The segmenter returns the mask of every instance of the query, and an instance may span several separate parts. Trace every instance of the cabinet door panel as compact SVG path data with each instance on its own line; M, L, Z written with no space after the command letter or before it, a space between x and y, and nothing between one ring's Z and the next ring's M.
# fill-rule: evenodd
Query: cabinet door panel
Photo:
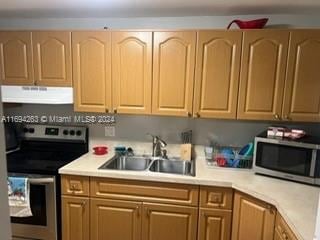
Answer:
M286 84L285 91L285 96L283 114L284 120L303 121L313 121L317 122L320 121L320 82L319 78L320 72L319 64L320 60L320 30L298 30L291 33L290 43Z
M187 116L192 113L193 93L194 78L195 56L196 32L154 32L154 47L153 70L153 83L152 112L153 114L166 115Z
M62 240L89 240L89 198L70 197L62 196Z
M232 240L268 240L273 239L275 222L276 210L271 206L263 202L257 200L246 195L240 193L236 193L234 200L233 218L232 231Z
M4 32L0 32L0 79L3 85L34 85L33 70L32 51L32 47L31 32L14 31L6 32L2 31Z
M248 31L244 32L243 44L242 61L240 80L238 112L237 117L241 119L274 120L279 120L281 115L286 66L289 33L288 31L266 30L264 31Z
M141 221L140 214L141 208L141 203L135 202L129 202L117 200L108 200L92 199L91 202L90 218L91 220L90 224L91 240L111 240L115 239L124 240L140 240L141 232Z
M199 221L198 236L198 240L229 240L231 235L231 226L232 212L229 210L220 210L204 209L200 209L199 212Z
M112 32L112 70L113 94L113 106L117 111L119 113L151 113L151 95L152 73L152 32Z
M213 118L223 118L236 119L239 78L241 45L242 32L210 31L200 31L199 33L197 49L197 58L196 75L194 108L195 116Z
M72 35L73 59L73 72L74 80L75 102L75 111L98 112L105 112L110 110L111 106L111 32L100 31L102 32L73 32Z
M143 206L143 220L142 224L143 228L142 236L142 240L196 240L197 226L197 216L198 210L194 207L188 207L158 204L144 203Z
M33 32L32 34L33 48L35 79L37 85L48 86L72 86L72 73L71 46L71 32L64 32L56 31L48 32L43 31L39 32Z

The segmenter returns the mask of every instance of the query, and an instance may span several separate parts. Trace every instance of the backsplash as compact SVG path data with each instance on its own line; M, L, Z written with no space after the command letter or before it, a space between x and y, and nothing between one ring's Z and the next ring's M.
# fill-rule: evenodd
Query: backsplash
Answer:
M148 142L152 139L146 134L149 133L160 136L168 143L180 143L180 132L191 129L193 131L193 143L200 145L207 145L211 142L216 142L222 145L228 145L241 146L253 140L254 136L261 132L271 125L278 125L287 126L293 128L302 128L310 134L320 136L320 123L286 124L282 123L278 124L274 122L250 121L230 120L198 119L178 117L149 116L143 115L116 115L115 131L115 137L105 137L105 124L89 124L90 139L101 140L124 141L135 141ZM20 105L5 105L4 110L4 114L8 116L30 116L34 115L41 116L71 116L71 118L76 115L84 116L98 115L90 113L74 113L72 105L53 105L31 104L24 104Z

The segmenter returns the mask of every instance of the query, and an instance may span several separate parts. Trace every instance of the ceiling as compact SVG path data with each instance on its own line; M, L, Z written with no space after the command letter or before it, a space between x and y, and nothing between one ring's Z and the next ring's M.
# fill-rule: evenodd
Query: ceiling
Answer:
M30 17L34 18L47 17L157 17L180 16L199 16L222 15L270 14L313 14L320 13L320 1L318 0L232 0L0 0L0 17Z

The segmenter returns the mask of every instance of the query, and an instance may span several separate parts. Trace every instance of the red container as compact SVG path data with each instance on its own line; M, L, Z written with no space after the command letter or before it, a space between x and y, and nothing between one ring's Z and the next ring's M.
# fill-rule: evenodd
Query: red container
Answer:
M250 21L234 20L228 25L227 29L229 29L233 23L236 23L239 27L241 29L260 29L264 27L268 21L268 18L261 18L263 19L250 20Z
M108 153L108 147L104 146L98 146L93 148L95 156L96 155L104 155Z

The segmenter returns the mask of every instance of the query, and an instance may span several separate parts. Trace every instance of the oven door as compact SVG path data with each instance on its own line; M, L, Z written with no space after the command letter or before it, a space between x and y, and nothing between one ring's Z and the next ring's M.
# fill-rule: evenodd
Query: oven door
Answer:
M31 209L33 216L29 217L11 217L11 221L12 229L13 239L19 239L21 238L26 239L53 240L57 240L56 211L56 181L55 176L41 175L29 175L8 173L9 176L19 176L28 177L30 185L30 203Z
M315 178L315 171L317 151L312 144L307 144L291 142L274 139L256 138L255 143L254 166L255 172L268 175L309 183L314 184Z

